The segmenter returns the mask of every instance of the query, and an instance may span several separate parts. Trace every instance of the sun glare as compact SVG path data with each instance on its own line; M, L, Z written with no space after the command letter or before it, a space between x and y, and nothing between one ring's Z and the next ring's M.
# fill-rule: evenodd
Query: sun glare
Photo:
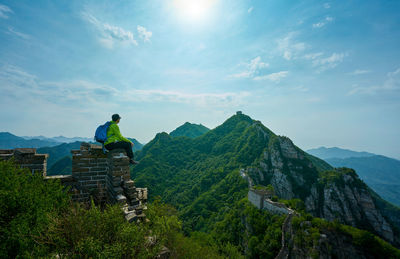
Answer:
M174 6L177 12L178 16L182 19L187 22L191 22L198 23L206 21L209 17L212 8L216 1L217 0L175 0L174 2Z

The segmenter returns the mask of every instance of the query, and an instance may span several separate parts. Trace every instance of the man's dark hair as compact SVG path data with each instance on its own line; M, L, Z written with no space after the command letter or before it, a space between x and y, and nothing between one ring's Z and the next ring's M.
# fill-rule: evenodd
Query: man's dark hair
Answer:
M119 115L120 114L113 114L112 117L112 119L114 122L121 118Z

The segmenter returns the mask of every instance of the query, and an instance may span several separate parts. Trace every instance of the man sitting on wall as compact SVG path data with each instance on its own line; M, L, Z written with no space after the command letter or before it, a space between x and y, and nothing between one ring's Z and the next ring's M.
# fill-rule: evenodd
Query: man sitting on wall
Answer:
M134 144L133 143L133 142L126 138L121 135L118 124L119 123L121 118L118 114L114 114L113 116L112 114L112 121L111 121L107 131L107 139L105 143L104 144L106 149L109 150L118 149L120 148L125 150L130 160L129 159L130 164L137 164L138 162L134 160L133 159L133 153L132 148Z

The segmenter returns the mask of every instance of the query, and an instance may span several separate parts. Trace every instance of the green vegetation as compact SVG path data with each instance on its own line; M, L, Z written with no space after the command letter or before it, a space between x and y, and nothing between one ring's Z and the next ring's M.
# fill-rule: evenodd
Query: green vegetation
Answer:
M46 173L48 176L55 175L68 175L72 173L72 160L71 156L66 156L58 160L50 167L49 168Z
M92 203L89 207L71 202L69 197L58 181L46 181L39 175L32 175L29 170L21 169L10 162L0 161L0 176L2 180L0 184L0 258L19 257L44 257L103 258L154 258L164 246L168 247L173 258L223 258L221 252L232 258L239 258L240 254L234 246L227 246L220 251L209 236L195 233L190 237L184 236L181 230L181 225L175 209L156 200L151 204L146 212L149 221L138 224L126 222L122 212L118 205L108 207L101 209Z
M285 216L274 215L269 213L266 211L258 209L247 201L247 199L242 199L236 203L232 208L227 209L223 218L215 224L211 232L217 243L223 246L226 244L231 244L237 246L241 252L246 254L249 258L275 258L279 251L281 246L281 226L284 220Z
M191 138L195 138L202 135L210 130L206 127L200 124L192 124L188 122L186 122L186 123L176 129L170 133L170 136L175 137L183 136Z
M52 181L45 182L40 174L31 175L30 171L17 168L10 162L0 162L0 258L14 257L18 255L25 257L29 257L33 253L45 253L46 249L36 243L34 238L39 236L46 231L51 218L55 217L65 212L68 205L69 198L64 192L60 184Z
M354 249L359 254L363 254L373 258L400 258L400 251L380 238L367 231L358 229L347 225L339 224L337 221L329 222L323 219L313 217L309 214L303 212L302 216L297 216L293 218L292 223L294 234L293 238L295 245L315 257L319 257L320 250L329 250L331 256L335 257L340 253L340 249L339 245L344 242L348 242L352 244ZM321 246L325 247L327 249L323 249Z
M321 187L330 181L342 180L341 175L355 173L350 170L334 171L331 166L319 159L308 155L296 147L297 151L305 156L304 160L287 158L281 155L281 141L291 141L277 136L258 122L245 115L235 115L216 128L194 139L183 137L174 138L165 133L160 133L140 151L135 154L141 163L134 168L132 175L138 186L145 186L149 188L150 200L157 196L161 197L163 201L172 205L177 208L185 235L191 236L194 232L212 236L221 252L223 247L232 246L248 256L254 258L275 256L279 250L280 239L279 235L271 237L272 233L280 233L280 223L284 220L268 220L267 212L263 215L257 215L273 225L272 229L255 220L251 221L244 221L256 213L245 207L242 203L248 192L248 183L239 175L239 169L245 168L250 177L257 180L258 187L268 186L271 180L267 173L262 180L257 170L260 166L260 162L265 162L267 167L271 167L271 157L273 153L281 159L283 164L283 172L291 183L297 199L286 201L280 201L290 207L303 212L305 208L303 200L310 194L311 185L318 183L318 177L322 176ZM300 182L295 179L291 168L296 168L296 174L300 175L304 181ZM257 229L263 229L263 234L256 234L246 228ZM268 245L266 240L276 240L276 243ZM333 172L323 172L326 168ZM278 201L278 197L274 196L273 200ZM241 235L242 231L249 235ZM264 241L265 236L269 237Z

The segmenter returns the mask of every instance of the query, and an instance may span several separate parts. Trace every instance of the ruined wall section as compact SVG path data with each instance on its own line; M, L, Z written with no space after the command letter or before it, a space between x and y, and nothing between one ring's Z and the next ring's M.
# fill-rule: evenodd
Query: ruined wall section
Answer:
M101 146L86 143L82 143L80 150L72 150L72 177L76 183L73 191L73 200L84 202L88 202L91 196L98 204L109 203L113 204L117 203L121 205L127 220L131 222L139 220L143 220L145 216L143 212L146 208L147 198L147 188L136 188L134 182L130 178L130 168L129 159L126 155L125 151L121 149L117 149L104 154Z
M124 212L126 219L130 222L144 220L145 218L143 211L147 209L146 205L147 201L147 188L136 188L134 182L130 178L130 168L129 159L126 155L125 151L121 149L117 149L104 154L101 146L87 143L82 143L79 150L72 150L72 175L62 175L46 176L47 158L48 154L36 154L36 149L30 148L19 148L11 150L0 150L0 159L7 160L12 160L21 167L28 168L34 173L42 172L44 179L59 179L62 184L67 187L72 196L72 201L83 202L90 202L91 198L98 204L120 204Z
M44 177L46 176L47 162L48 154L36 154L36 148L15 148L17 149L0 150L0 159L5 160L14 160L15 163L19 165L23 168L27 168L33 173L41 173Z
M259 209L267 210L268 211L275 214L288 214L293 212L291 209L286 207L285 205L278 202L275 202L271 200L267 192L260 190L256 190L252 188L250 188L248 194L248 200Z

